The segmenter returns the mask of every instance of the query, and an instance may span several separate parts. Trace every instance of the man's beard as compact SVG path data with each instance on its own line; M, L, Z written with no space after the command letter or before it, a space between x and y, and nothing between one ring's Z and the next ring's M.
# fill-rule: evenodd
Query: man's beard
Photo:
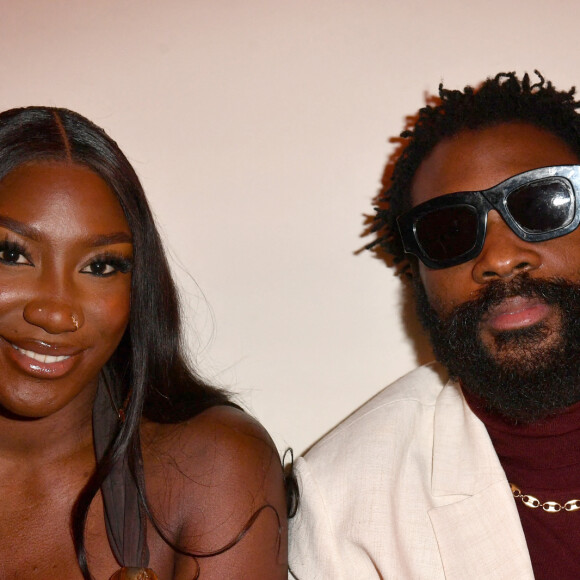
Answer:
M436 358L447 368L451 376L460 380L466 389L485 401L487 409L513 422L529 423L553 414L580 401L580 286L559 278L538 280L523 274L507 282L500 280L490 282L474 300L461 304L445 316L439 316L429 302L423 285L416 275L414 284L417 301L417 310L421 323L429 333ZM494 332L491 346L481 339L480 323L486 313L505 299L514 296L536 298L558 310L560 323L551 328L543 322L518 329Z

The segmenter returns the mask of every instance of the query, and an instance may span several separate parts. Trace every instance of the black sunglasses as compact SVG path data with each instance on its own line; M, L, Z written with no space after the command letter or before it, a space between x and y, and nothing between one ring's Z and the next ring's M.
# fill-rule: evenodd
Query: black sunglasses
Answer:
M434 269L446 268L466 262L476 257L482 250L486 236L487 214L492 209L497 210L512 231L523 240L529 242L539 242L563 236L577 228L580 222L580 165L563 165L536 169L516 175L487 190L455 193L439 196L417 206L398 217L397 221L405 252L415 255L427 266Z

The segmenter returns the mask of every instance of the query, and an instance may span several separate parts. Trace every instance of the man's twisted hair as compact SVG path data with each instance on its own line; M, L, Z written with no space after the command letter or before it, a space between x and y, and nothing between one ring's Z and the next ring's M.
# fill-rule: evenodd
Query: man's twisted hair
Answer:
M408 260L404 253L395 218L411 208L410 191L413 178L419 166L439 142L464 130L480 129L506 122L525 122L546 130L562 139L580 157L580 104L574 99L575 86L568 91L559 91L536 70L539 81L532 85L527 72L521 80L513 73L500 73L484 82L477 89L467 86L463 91L446 89L439 85L439 98L433 98L434 104L429 104L420 110L412 127L402 132L401 137L408 140L401 154L395 162L390 184L379 197L372 230L378 232L376 241L369 244L369 248L378 244L393 256L400 273L411 274Z

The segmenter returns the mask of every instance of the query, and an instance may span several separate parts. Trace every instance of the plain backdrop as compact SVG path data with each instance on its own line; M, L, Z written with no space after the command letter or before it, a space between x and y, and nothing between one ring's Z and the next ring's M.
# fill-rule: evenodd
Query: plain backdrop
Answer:
M77 110L107 130L125 151L143 182L159 224L183 295L191 355L202 375L235 392L246 407L266 425L281 450L290 445L299 453L385 385L430 357L423 339L417 336L411 307L402 308L401 280L370 252L357 252L370 238L361 237L388 159L395 146L390 140L443 81L450 89L477 83L499 71L540 71L562 89L580 82L577 3L572 0L490 0L486 2L389 0L0 0L0 105L2 109L32 104L58 105Z

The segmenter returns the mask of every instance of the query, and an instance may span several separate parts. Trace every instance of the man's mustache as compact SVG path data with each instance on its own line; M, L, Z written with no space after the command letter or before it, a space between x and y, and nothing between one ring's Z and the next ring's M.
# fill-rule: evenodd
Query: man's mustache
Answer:
M470 319L475 315L480 318L506 299L514 297L535 298L547 304L558 304L562 294L562 289L566 288L580 292L580 284L559 277L547 278L533 278L527 273L523 273L509 280L496 279L490 282L483 288L479 290L474 298L456 307L445 319L448 320L457 316L463 318L466 314Z

